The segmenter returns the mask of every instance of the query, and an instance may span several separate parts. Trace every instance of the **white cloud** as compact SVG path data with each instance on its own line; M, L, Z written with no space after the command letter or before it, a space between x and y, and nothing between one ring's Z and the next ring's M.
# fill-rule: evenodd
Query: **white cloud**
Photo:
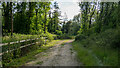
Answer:
M80 10L78 5L77 2L58 2L59 7L62 13L62 14L66 13L68 18L69 19L71 19L75 16L73 15L77 15L78 14Z

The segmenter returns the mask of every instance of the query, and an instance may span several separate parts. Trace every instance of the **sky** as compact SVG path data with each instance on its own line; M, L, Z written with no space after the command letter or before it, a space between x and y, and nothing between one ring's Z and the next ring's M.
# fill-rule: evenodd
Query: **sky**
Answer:
M64 16L65 12L68 18L68 20L73 19L73 17L79 13L80 9L77 2L75 1L77 0L56 0L52 2L54 2L56 1L58 4L59 8L61 12L61 15Z
M58 2L59 7L61 12L61 15L64 15L66 12L66 14L68 18L68 20L73 19L73 17L79 13L80 9L77 3L78 2Z

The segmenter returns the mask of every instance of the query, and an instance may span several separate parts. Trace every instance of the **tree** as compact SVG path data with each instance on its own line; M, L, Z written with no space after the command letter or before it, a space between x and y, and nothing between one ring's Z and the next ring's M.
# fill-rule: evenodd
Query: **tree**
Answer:
M106 30L107 29L113 27L111 28L116 28L118 24L117 25L118 21L118 15L115 13L119 13L118 10L119 9L115 9L120 5L118 3L110 2L112 3L108 2L96 2L98 3L94 2L88 2L90 3L86 2L80 2L79 4L80 8L80 12L82 12L76 16L75 16L73 20L77 22L80 22L81 27L79 31L80 34L83 34L88 36L94 32L99 33ZM80 16L80 17L77 16L81 15Z
M2 29L3 27L2 32L4 36L6 32L7 33L10 32L10 28L11 30L10 25L11 27L10 22L10 17L9 19L10 15L10 10L9 12L10 3L8 1L7 3L3 2L2 4L3 10L3 15L2 13L3 17L3 23L2 21L3 26Z
M10 10L11 22L11 37L13 34L13 19L12 8L12 2L10 2Z
M59 20L58 16L59 17L60 16L58 4L56 1L54 4L55 11L54 9L53 16L54 27L53 25L54 29L53 31L55 32L55 30L58 30L59 24L58 26Z

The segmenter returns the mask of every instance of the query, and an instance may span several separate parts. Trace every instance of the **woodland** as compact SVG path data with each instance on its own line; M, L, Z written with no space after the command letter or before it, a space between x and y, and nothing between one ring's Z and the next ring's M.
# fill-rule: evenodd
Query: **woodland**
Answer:
M2 46L2 50L1 54L3 54L1 64L2 62L2 66L17 66L22 65L28 61L30 61L30 58L34 56L34 55L44 51L48 49L50 47L44 48L40 48L43 46L49 45L52 41L70 39L74 39L73 43L69 43L73 46L73 48L77 53L77 57L80 62L83 63L83 66L116 66L120 65L119 59L120 53L119 55L120 41L120 2L103 2L97 1L99 2L78 2L77 4L79 7L80 12L71 19L69 20L65 17L61 18L61 10L60 12L59 6L57 2L51 3L53 2L0 2L1 10L0 12L2 16L0 20L2 21L2 32L2 43L0 46L0 49ZM36 43L33 45L25 47L20 47L31 43ZM17 42L15 41L19 41L19 43L11 44L11 42ZM9 43L6 45L2 45L2 44L6 44L4 43ZM22 43L21 40L26 40ZM36 40L31 40L31 39L35 39ZM53 46L55 42L54 42L52 46Z

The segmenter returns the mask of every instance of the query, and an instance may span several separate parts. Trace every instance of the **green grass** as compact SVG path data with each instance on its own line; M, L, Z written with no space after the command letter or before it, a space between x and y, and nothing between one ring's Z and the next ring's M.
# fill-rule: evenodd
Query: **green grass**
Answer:
M118 66L118 49L120 41L120 31L119 27L115 29L108 29L105 31L98 34L93 34L88 37L81 40L78 38L78 40L73 42L72 44L74 49L77 51L78 57L81 62L87 66L101 65L104 66Z
M68 34L61 34L63 35L58 35L57 38L60 39L74 39L76 37Z
M82 41L76 41L72 43L73 46L76 51L77 51L78 57L81 62L87 66L95 66L93 65L97 66L96 65L100 66L98 65L109 66L117 66L118 64L118 48L114 46L116 46L116 43L118 43L119 39L113 37L117 37L115 36L119 37L117 33L113 32L114 31L116 30L111 31L113 30L107 30L107 31L97 35L92 35L86 39L80 40Z
M82 65L89 66L98 66L99 65L97 61L94 56L91 56L93 55L88 52L89 50L85 48L78 42L73 42L72 45L73 45L73 49L77 52L77 57L80 62L84 64Z
M20 66L26 63L27 62L37 59L33 56L35 55L46 50L46 48L40 48L36 50L27 54L27 55L17 59L11 60L13 61L5 65L8 66Z
M63 42L61 45L62 46L64 46L66 43Z
M48 47L51 47L58 43L59 40L54 40L50 42L46 45L44 45L39 48L38 49L28 53L28 54L20 58L14 59L9 63L5 65L8 66L16 66L16 67L24 65L25 63L36 59L36 57L33 57L37 54L45 51L48 49L50 48Z
M110 48L105 47L107 48L104 47L98 47L92 46L92 50L94 54L96 54L97 57L102 61L105 66L117 66L118 64L118 50L116 49L117 50Z
M108 48L105 49L105 51L103 47L92 46L90 47L83 47L83 46L80 41L76 41L72 43L74 49L77 53L77 58L78 56L79 61L83 63L83 65L88 66L117 66L118 64L118 54L117 50L112 49Z
M40 35L29 35L21 34L17 34L13 33L13 37L9 36L11 35L7 36L3 36L2 39L2 43L6 43L11 42L22 40L31 39L29 38L34 39L40 37Z
M43 61L40 61L35 64L39 64L39 65L43 63Z

